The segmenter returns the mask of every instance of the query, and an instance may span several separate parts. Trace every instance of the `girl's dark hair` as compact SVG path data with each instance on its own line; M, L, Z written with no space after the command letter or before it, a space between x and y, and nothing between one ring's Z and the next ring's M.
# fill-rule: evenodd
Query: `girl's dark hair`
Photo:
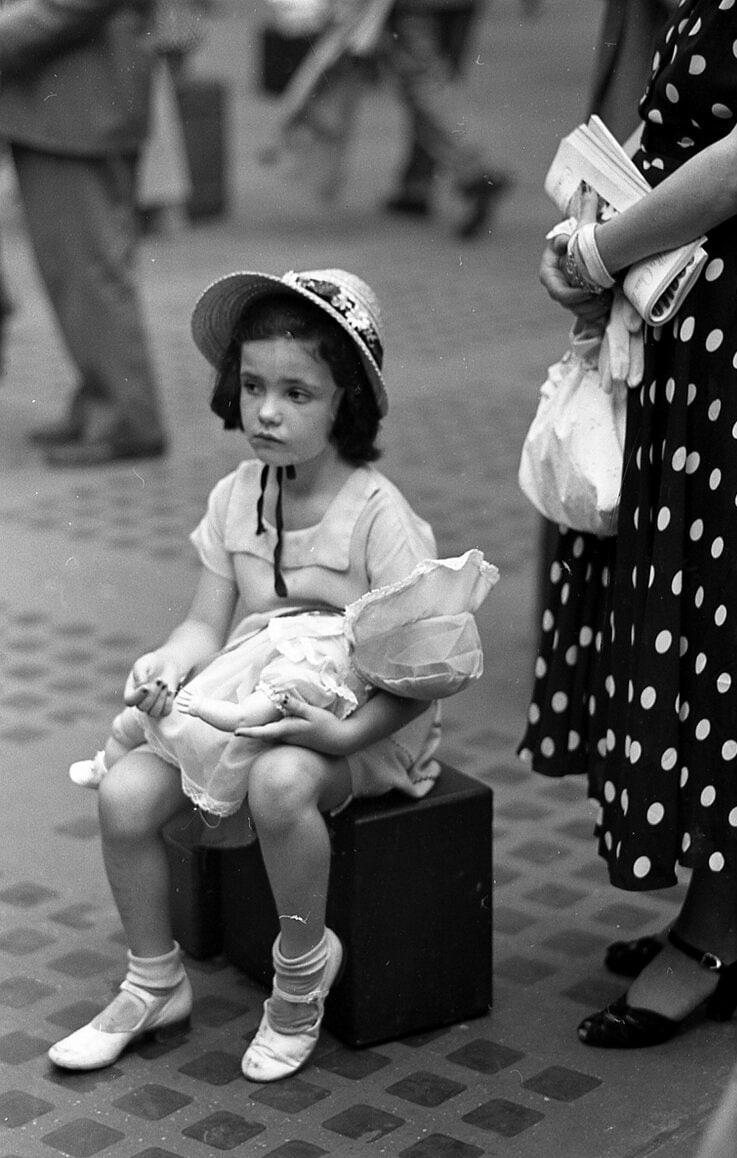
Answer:
M315 341L320 355L330 368L336 384L341 390L341 398L330 437L343 459L355 466L376 460L381 453L375 445L380 419L377 401L352 339L318 307L308 301L302 302L289 294L274 294L246 308L235 326L216 378L210 405L213 412L221 418L225 429L243 429L240 405L240 360L241 344L248 341L284 337L305 341Z

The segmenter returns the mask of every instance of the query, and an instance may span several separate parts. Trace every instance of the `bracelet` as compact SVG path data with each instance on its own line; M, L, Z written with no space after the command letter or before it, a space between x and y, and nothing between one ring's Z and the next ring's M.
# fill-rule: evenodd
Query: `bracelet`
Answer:
M610 289L615 283L615 278L611 276L602 259L597 245L595 233L596 223L590 223L581 227L577 232L577 241L579 253L589 277L596 283L604 289Z
M578 246L578 235L580 231L576 231L569 240L564 260L561 268L570 287L583 290L592 295L601 295L604 291L604 287L595 282L589 275Z

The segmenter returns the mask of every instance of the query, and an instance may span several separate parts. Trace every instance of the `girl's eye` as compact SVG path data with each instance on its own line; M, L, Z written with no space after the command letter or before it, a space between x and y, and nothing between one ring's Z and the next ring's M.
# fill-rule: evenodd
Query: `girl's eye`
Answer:
M241 388L243 392L252 396L258 394L261 388L256 383L246 380L241 380Z
M305 403L310 401L311 396L307 391L297 388L292 388L289 392L289 399L299 404Z

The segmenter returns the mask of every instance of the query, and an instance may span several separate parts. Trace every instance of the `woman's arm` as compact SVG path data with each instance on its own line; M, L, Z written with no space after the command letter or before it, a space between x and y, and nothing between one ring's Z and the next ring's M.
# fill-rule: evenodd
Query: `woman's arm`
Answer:
M605 266L613 274L627 268L635 262L650 255L672 249L691 241L737 214L737 128L725 137L704 149L689 160L637 203L596 228L596 243Z
M288 743L308 748L334 756L346 756L363 749L396 732L428 708L428 702L400 698L384 692L378 692L346 719L340 720L324 709L314 707L290 696L285 703L286 717L274 723L259 727L237 728L236 735L258 738L270 743Z
M127 680L124 695L125 702L155 716L169 714L171 703L181 681L192 668L217 652L225 642L237 601L238 593L235 583L203 567L196 592L185 620L174 629L166 641L157 649L140 657L134 664Z

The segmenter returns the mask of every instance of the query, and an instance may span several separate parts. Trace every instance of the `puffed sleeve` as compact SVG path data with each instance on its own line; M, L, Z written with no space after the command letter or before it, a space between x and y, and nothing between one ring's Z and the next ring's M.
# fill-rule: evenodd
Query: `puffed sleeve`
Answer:
M392 584L407 577L418 563L437 554L435 539L430 525L416 514L395 486L383 479L383 486L372 495L357 528L358 535L365 534L365 557L367 577L370 588Z
M197 551L203 565L216 574L235 582L236 578L232 556L225 546L225 530L228 512L237 472L233 472L219 481L210 493L206 513L196 528L190 535L190 540Z

